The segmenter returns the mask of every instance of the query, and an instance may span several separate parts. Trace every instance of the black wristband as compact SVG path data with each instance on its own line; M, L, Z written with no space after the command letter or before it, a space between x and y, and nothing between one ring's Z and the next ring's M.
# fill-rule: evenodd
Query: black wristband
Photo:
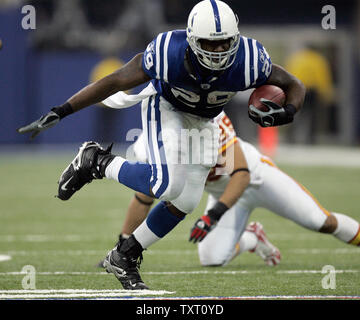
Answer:
M74 112L72 108L70 103L68 102L66 102L66 103L60 106L52 108L51 111L55 112L60 118L61 119L62 119L67 116L73 113Z
M241 171L245 171L249 173L250 173L249 169L247 168L240 168L236 169L229 175L232 176L236 173Z
M294 116L297 111L296 107L292 104L287 104L284 108L284 109L286 112L288 114L292 116Z
M138 202L142 203L141 204L149 206L153 204L154 200L153 200L150 202L148 202L143 200L135 193L134 195Z
M229 208L223 203L219 201L208 211L208 216L212 219L216 221L218 221L221 217Z

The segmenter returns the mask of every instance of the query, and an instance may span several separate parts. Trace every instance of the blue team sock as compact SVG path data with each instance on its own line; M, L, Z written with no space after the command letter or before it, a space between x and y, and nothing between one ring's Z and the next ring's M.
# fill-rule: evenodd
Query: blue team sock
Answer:
M169 211L168 207L165 202L159 202L150 212L147 217L146 222L148 227L154 234L160 238L164 237L168 233L181 221L185 218L179 218Z
M134 190L145 194L151 197L150 190L150 181L152 172L150 165L146 163L125 161L122 165L119 171L118 176L118 181L121 183Z

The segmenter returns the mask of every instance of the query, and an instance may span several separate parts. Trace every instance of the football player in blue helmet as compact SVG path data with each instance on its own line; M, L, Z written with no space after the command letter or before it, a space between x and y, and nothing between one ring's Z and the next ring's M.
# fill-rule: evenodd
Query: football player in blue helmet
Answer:
M147 289L138 271L143 251L170 232L185 216L193 211L200 202L209 171L216 163L218 153L219 129L213 120L237 92L258 87L266 83L281 87L286 95L285 105L280 106L268 101L263 101L269 106L269 111L250 110L249 117L261 126L277 126L292 122L295 114L303 104L305 89L301 82L278 65L273 65L265 48L257 41L239 34L237 17L227 3L217 0L203 0L194 6L190 13L186 30L175 30L161 33L149 44L144 52L138 54L119 70L87 86L72 96L62 105L52 108L50 112L28 125L17 129L21 133L31 132L33 138L40 132L53 126L65 117L86 107L102 102L111 106L114 99L126 108L142 100L142 123L148 162L133 162L111 153L111 147L105 149L95 142L85 142L72 162L66 168L59 178L58 198L68 200L75 192L94 179L113 179L134 190L160 200L140 226L124 241L109 252L104 262L107 271L113 273L126 289ZM148 82L148 86L136 96L125 98L120 93ZM189 140L193 142L189 152Z

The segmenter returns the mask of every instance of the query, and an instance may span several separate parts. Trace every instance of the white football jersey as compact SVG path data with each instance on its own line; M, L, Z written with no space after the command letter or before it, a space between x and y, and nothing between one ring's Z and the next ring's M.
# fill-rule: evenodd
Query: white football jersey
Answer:
M224 155L229 147L235 143L240 143L241 148L244 153L250 173L250 185L258 185L263 182L257 169L259 163L264 156L253 146L236 136L236 133L230 120L223 111L215 119L219 126L221 131L220 138L219 155ZM230 177L222 167L222 164L218 164L210 170L205 187L205 190L217 197L222 194L230 179Z

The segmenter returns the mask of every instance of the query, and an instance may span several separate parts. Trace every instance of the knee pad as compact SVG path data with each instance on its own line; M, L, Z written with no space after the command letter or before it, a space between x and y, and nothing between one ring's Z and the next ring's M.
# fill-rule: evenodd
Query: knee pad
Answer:
M180 195L175 199L170 202L176 207L176 208L185 213L191 213L199 204L203 194L206 179L208 175L209 169L205 167L197 165L186 165L186 174L179 178L180 182L181 180L185 181L184 187Z
M198 244L198 254L200 262L200 263L203 267L210 266L222 266L226 264L228 260L226 256L227 255L222 254L217 250L213 250L213 243L201 243L204 241L206 241L206 237L204 240Z
M217 225L198 245L198 254L200 262L202 266L223 266L230 262L233 256L235 248L236 243L239 238L239 234L235 229L228 228Z
M203 188L197 184L196 188L190 188L185 185L185 187L180 195L175 199L170 202L178 209L184 213L188 214L192 212L198 205L202 197L203 193Z
M170 202L175 199L178 198L183 191L185 186L186 178L186 170L183 166L179 165L174 166L170 165L169 165L167 169L168 171L168 180L167 187L159 198L160 199L164 201L170 201Z
M182 192L184 188L185 182L180 180L181 181L172 181L172 183L169 182L169 184L165 191L164 192L160 197L161 200L166 201L172 202L172 200L178 198Z
M219 258L214 256L210 253L206 255L202 254L199 253L199 258L201 266L206 267L221 267L225 265L227 261L224 259L219 259Z

